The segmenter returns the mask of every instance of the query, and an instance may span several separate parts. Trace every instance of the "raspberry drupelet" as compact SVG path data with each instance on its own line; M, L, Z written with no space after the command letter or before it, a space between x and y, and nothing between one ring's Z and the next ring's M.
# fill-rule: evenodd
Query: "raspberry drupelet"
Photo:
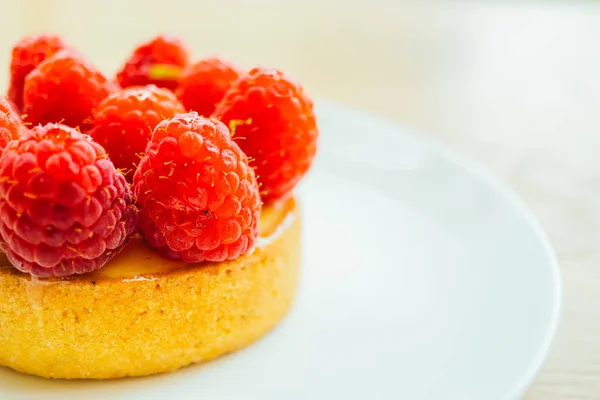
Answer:
M29 74L25 80L23 99L24 100L23 119L33 125L51 123L61 123L73 127L78 127L84 132L91 127L93 111L101 101L116 89L115 85L107 80L101 72L83 58L71 50L63 49L41 63Z
M121 90L112 94L102 101L94 112L94 125L90 133L93 139L104 147L116 167L123 170L128 181L132 179L133 173L145 151L148 142L156 125L163 120L184 112L183 107L174 94L169 90L151 85L143 87L134 87Z
M0 233L2 240L0 247L6 254L11 264L19 270L41 278L87 273L100 268L120 252L136 225L138 213L123 175L117 172L102 147L74 129L61 124L49 124L35 127L21 138L10 142L0 158Z
M252 248L258 234L258 224L261 208L261 203L257 184L253 170L248 165L248 158L231 139L229 129L217 120L200 117L195 111L161 122L155 129L146 154L140 163L134 177L133 190L140 208L140 228L148 243L167 258L189 262L218 261L237 258Z
M22 129L24 129L20 118L13 106L8 99L0 96L0 150L4 149L10 140L18 139Z
M275 201L290 193L311 167L317 148L318 130L312 102L301 85L293 81L281 71L274 69L254 68L240 78L227 93L213 115L229 125L235 140L246 154L254 161L258 181L261 185L261 196L265 203Z

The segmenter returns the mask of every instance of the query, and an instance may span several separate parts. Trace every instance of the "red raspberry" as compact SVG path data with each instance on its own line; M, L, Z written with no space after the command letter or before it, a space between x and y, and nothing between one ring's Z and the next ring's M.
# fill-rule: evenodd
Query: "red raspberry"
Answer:
M183 107L173 93L168 90L150 85L145 87L132 87L112 94L101 102L94 114L94 126L90 133L93 139L104 147L115 166L126 171L125 176L131 178L134 174L128 172L135 169L143 153L155 127L162 120L184 112Z
M234 66L226 61L216 58L207 58L187 67L183 73L178 87L176 93L186 109L195 111L201 115L210 116L215 109L218 102L222 100L226 92L239 77L239 70Z
M0 158L0 234L3 240L0 246L13 266L19 270L40 277L65 276L90 272L100 268L120 252L136 225L138 213L123 175L117 172L102 147L74 129L61 124L49 124L45 126L37 126L17 141L11 141Z
M72 51L67 49L63 49L37 66L25 79L24 94L24 120L33 124L43 124L51 122L61 123L74 127L79 127L84 131L89 129L92 119L92 112L101 100L114 90L114 84L110 83L97 69Z
M261 207L258 187L253 170L248 165L247 157L230 137L230 133L226 126L217 120L200 117L195 111L160 122L155 129L146 154L142 159L135 174L133 189L140 207L140 227L148 243L158 249L160 253L169 258L188 262L219 261L235 258L247 252L253 245L258 234L258 223Z
M117 81L122 87L137 86L152 84L174 90L177 86L182 69L187 65L188 59L188 51L179 39L172 37L162 35L156 37L150 41L137 47L116 76Z
M318 133L312 102L300 85L292 81L280 71L273 69L254 68L239 79L233 87L229 90L213 115L229 125L236 141L247 155L255 161L257 178L261 186L261 195L265 202L277 200L291 191L310 168L316 152Z
M10 69L11 73L10 85L8 93L8 97L16 106L19 111L23 106L23 88L25 79L28 74L43 61L52 56L61 49L67 47L63 40L59 36L53 35L45 35L41 35L27 36L23 38L16 44L12 50L12 57Z
M24 130L20 117L15 111L13 106L8 99L0 96L0 150L5 148L9 141L14 139L18 139L22 128Z

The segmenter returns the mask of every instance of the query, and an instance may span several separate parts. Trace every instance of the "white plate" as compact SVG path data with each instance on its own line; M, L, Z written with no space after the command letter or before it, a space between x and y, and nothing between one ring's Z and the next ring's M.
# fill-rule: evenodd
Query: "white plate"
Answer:
M550 346L559 315L560 287L558 267L548 241L530 213L510 190L478 169L423 139L384 121L331 105L320 104L321 145L317 163L301 189L305 215L305 261L299 297L290 315L275 331L253 346L213 362L154 377L100 382L68 382L43 380L0 369L0 399L89 399L325 399L490 400L519 398L533 380Z

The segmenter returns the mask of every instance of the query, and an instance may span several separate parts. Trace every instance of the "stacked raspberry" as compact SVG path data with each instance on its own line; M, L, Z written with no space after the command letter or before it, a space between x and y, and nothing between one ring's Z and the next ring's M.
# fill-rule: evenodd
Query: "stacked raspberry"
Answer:
M109 79L60 37L51 35L25 37L13 48L8 98L0 98L0 245L13 266L23 272L42 278L88 273L104 266L124 248L133 234L138 233L165 258L193 262L232 260L251 251L259 233L259 219L263 203L270 204L287 197L309 169L315 154L318 133L312 103L300 86L278 70L258 68L245 72L215 56L190 63L188 51L179 39L161 35L136 48L113 79Z
M0 232L3 238L2 249L6 253L11 264L20 270L40 277L61 276L89 272L103 265L118 253L135 227L138 213L123 175L117 172L102 147L91 141L89 137L67 126L58 124L48 124L34 128L19 139L9 142L0 160L0 219Z

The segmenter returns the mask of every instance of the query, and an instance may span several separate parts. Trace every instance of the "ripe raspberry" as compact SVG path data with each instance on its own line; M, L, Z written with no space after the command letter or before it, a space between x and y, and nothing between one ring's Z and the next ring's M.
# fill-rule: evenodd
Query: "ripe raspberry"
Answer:
M108 81L97 69L72 51L67 49L63 49L37 66L25 79L24 94L24 120L33 124L43 124L51 122L59 122L72 127L79 127L83 131L89 129L92 119L92 112L101 100L114 90L114 85Z
M257 178L261 186L261 194L264 202L277 200L291 191L310 168L316 152L318 133L312 102L299 84L293 82L279 70L272 69L254 68L240 78L227 93L213 115L229 125L236 141L247 155L255 161Z
M19 138L21 130L23 126L20 118L15 111L13 106L8 99L0 96L0 150L4 149L10 140Z
M61 49L67 47L63 40L59 36L53 35L43 35L27 36L21 39L12 49L12 56L10 69L11 73L10 85L8 93L8 97L16 106L19 111L23 106L23 88L25 79L28 74L43 61L52 56Z
M130 190L122 174L117 172L102 147L74 129L61 124L49 124L45 126L37 126L17 141L11 141L0 158L0 234L3 240L0 246L13 266L19 270L40 277L65 276L90 272L100 268L120 252L136 225L138 211L132 203Z
M156 125L165 118L172 118L176 114L185 112L183 107L173 93L166 89L160 88L153 85L149 85L145 87L132 87L112 94L101 102L94 113L94 125L90 133L93 139L104 147L116 167L126 171L125 176L131 179L133 175L132 171L136 168Z
M177 86L182 69L187 65L188 59L188 51L179 39L172 37L161 35L137 47L116 76L117 81L122 87L137 86L141 86L149 84L154 84L159 87L164 87L174 91Z
M239 72L237 68L226 61L216 58L207 58L187 67L183 73L178 87L176 93L186 109L195 111L201 115L210 116L215 109L217 103L221 101L226 92L239 77Z
M258 187L253 170L249 167L247 157L230 138L230 133L226 126L217 120L200 117L195 111L160 122L155 129L146 154L142 159L134 177L133 189L140 207L140 228L149 244L158 249L160 253L169 258L188 262L217 261L236 258L252 248L258 233L258 223L261 207Z

